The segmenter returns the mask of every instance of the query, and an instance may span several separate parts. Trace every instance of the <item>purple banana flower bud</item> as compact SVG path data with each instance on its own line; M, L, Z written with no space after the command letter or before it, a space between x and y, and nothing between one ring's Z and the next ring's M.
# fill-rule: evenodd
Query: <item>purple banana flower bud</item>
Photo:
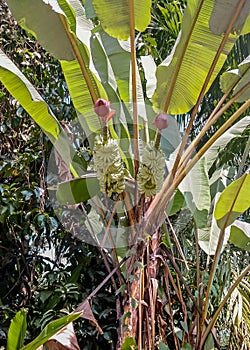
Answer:
M94 110L97 115L105 122L107 122L112 118L115 113L115 111L111 109L110 108L110 102L104 99L100 98L95 102L94 106Z
M169 123L168 115L163 113L159 113L161 114L156 115L155 120L154 118L153 124L160 130L164 129L168 127Z

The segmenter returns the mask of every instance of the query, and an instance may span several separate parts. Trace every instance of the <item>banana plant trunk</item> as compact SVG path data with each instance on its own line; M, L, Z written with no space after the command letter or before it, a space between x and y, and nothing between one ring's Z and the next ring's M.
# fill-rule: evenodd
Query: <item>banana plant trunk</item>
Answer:
M159 284L158 277L159 268L161 259L159 247L161 242L161 233L159 229L146 237L145 232L142 227L146 226L142 224L136 234L137 241L134 246L133 254L129 257L126 263L126 273L127 281L126 292L122 295L123 312L123 316L120 320L121 324L119 328L122 329L117 345L117 350L121 349L122 344L129 338L134 340L139 350L151 350L155 349L155 342L156 336L160 336L164 331L165 323L163 319L163 307L158 296L158 288ZM143 222L144 213L148 207L147 203L140 204L143 209L137 217L137 222ZM139 211L135 208L135 214Z

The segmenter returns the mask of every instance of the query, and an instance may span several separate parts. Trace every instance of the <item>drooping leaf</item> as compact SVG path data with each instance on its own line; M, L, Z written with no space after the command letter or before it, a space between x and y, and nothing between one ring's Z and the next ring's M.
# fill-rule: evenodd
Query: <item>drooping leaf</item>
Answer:
M113 124L114 124L120 139L129 140L130 136L128 130L126 118L121 100L126 101L122 92L127 79L129 78L128 74L129 70L129 55L121 47L116 39L110 37L102 31L91 36L90 43L94 65L101 79L101 81L107 93L109 101L111 102L111 108L117 112L112 119ZM128 91L124 93L128 97L129 92ZM122 79L125 83L120 83ZM127 73L123 70L128 69ZM119 66L122 69L118 69Z
M243 176L236 180L231 183L222 193L217 203L214 214L216 220L219 227L222 228L227 226L231 224L244 212L250 207L250 174L244 174Z
M223 73L220 79L220 84L221 88L224 93L226 92L237 83L233 91L234 91L233 95L234 95L241 89L248 84L250 84L250 55L239 65L238 69L231 70ZM243 102L249 99L250 93L250 87L247 88L243 94L240 95L236 100L236 102Z
M8 0L6 2L15 18L24 29L33 34L44 48L58 59L73 60L75 56L60 18L63 13L57 6L58 13L52 10L51 6L42 0L33 1L25 0L21 0L17 1L13 0Z
M89 92L86 82L82 77L82 73L79 64L77 60L69 62L65 61L61 61L61 64L67 85L69 89L73 104L75 108L78 113L80 123L84 129L84 122L86 123L90 131L96 133L100 131L100 123L98 117L94 112L93 103L92 98ZM101 97L106 97L105 95Z
M232 224L229 240L229 242L240 248L244 250L250 251L250 225L249 223L237 220Z
M8 333L7 346L7 350L18 350L23 346L24 340L25 335L27 327L26 318L26 313L24 309L23 309L18 312L17 313L11 322L10 327Z
M210 191L212 200L214 199L217 193L221 193L231 182L231 179L235 178L236 172L237 171L236 167L232 166L233 167L229 167L225 166L227 167L217 168L212 175L209 180L210 186Z
M93 106L96 100L101 97L107 99L106 93L100 82L96 76L93 67L91 57L89 50L90 44L91 31L93 27L91 21L87 20L83 6L78 0L72 0L68 1L64 0L59 0L58 2L65 13L71 33L71 39L75 48L76 59L69 62L65 60L61 60L61 64L63 71L70 93L73 103L79 117L79 120L83 128L95 133L100 131L99 119L93 110Z
M179 129L179 126L176 120L173 116L169 115L168 116L169 123L168 127L162 130L161 144L161 148L165 154L167 160L170 156L170 162L172 167L173 163L172 161L171 163L171 159L176 156L177 149L181 141L181 137ZM153 114L154 116L155 118L155 114Z
M120 42L116 39L111 37L104 32L100 30L100 35L101 41L106 53L113 71L116 81L121 99L125 102L129 102L130 94L129 88L130 74L130 51L129 44L124 42L124 43Z
M210 195L210 191L209 182L206 164L204 159L197 163L184 179L179 186L179 189L182 193L185 199L186 203L188 207L192 213L196 222L197 227L202 227L206 226L207 222L207 217L209 212L211 200Z
M27 112L41 128L45 133L57 149L64 161L70 166L74 157L76 152L71 145L66 134L48 106L33 86L8 57L0 49L0 80L15 99L19 101L22 106ZM77 174L71 169L74 173L75 176Z
M216 219L215 221L214 215L215 205L214 207L213 214L207 220L211 222L210 226L202 228L198 228L198 243L202 250L204 250L207 255L213 255L215 254L218 243L219 236L221 231L217 224ZM223 239L222 250L225 247L228 241L230 233L230 228L225 229L224 241ZM214 203L216 204L218 200L220 194L219 193L215 196Z
M233 1L215 0L213 9L209 23L211 31L218 35L225 33L229 25L230 21L237 9L238 3L237 1ZM245 1L241 11L232 28L231 33L236 33L240 34L244 26L243 34L247 33L245 25L246 21L250 20L249 12L250 13L250 1ZM226 12L227 16L224 16Z
M81 317L88 320L96 327L97 331L101 334L103 334L103 332L96 319L97 318L95 318L90 305L89 300L85 300L76 310L76 312L82 312Z
M183 194L177 189L173 197L169 203L166 209L166 211L168 214L168 216L171 216L175 214L183 208L185 201Z
M162 63L157 69L157 87L153 99L153 104L156 109L167 112L171 114L181 114L189 111L195 104L199 95L213 61L225 34L218 35L213 33L209 27L209 23L215 1L207 0L202 1L196 0L189 0L183 16L182 28L171 54ZM222 67L238 36L235 32L234 34L230 34L217 63L206 90L208 90L217 75ZM221 14L219 21L226 23L232 19L227 16ZM234 8L235 0L231 0L227 2L228 9Z
M79 0L49 0L39 1L43 10L39 13L37 9L31 10L30 3L26 0L20 0L17 6L17 2L10 0L12 6L18 19L21 13L28 25L28 28L34 32L43 47L60 59L62 67L72 100L77 112L84 120L80 119L80 122L84 128L86 123L89 130L96 132L98 129L97 123L98 119L95 114L92 118L85 117L85 113L92 111L94 102L100 97L107 98L105 91L95 75L90 69L91 57L88 49L91 32L93 26L91 21L87 20L83 6ZM51 35L53 35L53 28L49 28L53 25L53 20L55 20L55 25L57 29L57 21L59 21L60 25L58 30L60 33L53 43L54 50L51 49ZM64 55L61 49L61 41L69 55ZM49 6L43 3L49 1ZM89 127L90 120L92 122Z
M91 174L83 178L74 179L69 181L66 181L58 184L56 195L57 199L61 205L70 205L78 203L85 202L100 192L99 183L95 175Z
M67 325L72 322L78 318L82 315L82 311L77 313L73 313L56 320L49 323L35 339L31 342L25 346L20 349L21 350L32 350L37 349L40 345L44 344L48 340L54 335Z
M119 39L124 40L128 39L130 32L130 23L129 8L129 4L128 0L92 0L93 5L96 13L99 19L104 30L110 35L114 37ZM152 0L134 0L134 16L135 28L139 31L144 31L147 27L150 21L150 13Z

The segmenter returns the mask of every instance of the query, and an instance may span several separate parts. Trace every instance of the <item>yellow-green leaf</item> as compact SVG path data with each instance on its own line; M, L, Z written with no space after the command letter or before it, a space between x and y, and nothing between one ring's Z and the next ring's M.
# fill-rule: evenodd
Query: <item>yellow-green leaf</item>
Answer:
M245 211L250 208L250 174L244 174L243 176L236 180L231 183L222 193L217 203L214 214L216 220L219 227L222 228L227 226L231 224Z
M119 39L124 40L129 39L130 29L130 25L129 0L93 0L93 4L95 12L99 19L104 30L110 35ZM151 17L150 13L152 0L133 0L134 6L134 15L135 29L141 32L145 30L150 22Z
M49 107L26 77L22 74L12 61L0 49L0 80L16 100L18 100L26 111L41 128L52 142L65 162L69 165L71 164L74 157L77 158L76 153L69 141L67 136Z
M59 184L56 194L57 199L61 205L70 205L78 203L84 202L91 198L97 194L100 193L99 182L97 179L95 174L90 174L84 177L63 182Z
M44 344L48 340L60 330L64 327L78 318L82 315L82 311L77 313L73 313L69 315L60 318L56 320L49 323L42 331L32 342L25 346L20 349L22 350L32 350L37 349L40 345Z
M29 0L6 0L7 3L12 13L15 18L23 28L35 36L39 42L46 50L59 59L71 60L75 57L70 43L60 18L60 14L52 10L51 6L47 4L42 0L31 1Z
M237 220L236 220L232 226L231 225L231 230L229 239L230 243L231 243L240 248L244 250L250 251L250 225L249 223Z
M18 312L17 313L11 322L10 327L8 333L7 346L7 350L19 350L23 345L25 335L27 326L26 319L26 313L24 309L23 309Z
M225 93L229 90L234 86L235 86L233 95L235 95L240 90L248 84L249 86L250 80L250 55L239 65L238 69L234 69L223 73L220 79L220 86L223 92ZM250 98L250 87L249 87L237 98L236 102L243 102Z
M153 104L155 109L167 112L171 114L180 114L188 112L195 104L201 91L210 68L213 62L224 37L224 32L221 35L213 33L209 23L214 7L215 1L209 0L200 1L198 0L189 0L183 16L182 28L171 54L162 63L157 69L157 87L153 99ZM220 71L239 34L230 34L214 69L206 89L207 91ZM220 11L221 14L218 20L226 23L232 19ZM228 10L235 7L235 0L227 1ZM215 7L217 12L219 7Z

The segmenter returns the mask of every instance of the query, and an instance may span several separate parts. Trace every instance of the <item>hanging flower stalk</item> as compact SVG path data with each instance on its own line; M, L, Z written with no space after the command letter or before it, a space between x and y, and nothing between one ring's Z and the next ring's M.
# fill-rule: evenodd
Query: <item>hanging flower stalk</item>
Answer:
M162 129L168 127L169 122L168 118L166 114L158 114L155 119L153 123L157 126L157 130L156 137L154 142L150 142L145 148L143 153L142 160L137 178L139 192L147 197L155 196L157 192L159 192L162 186L164 178L165 164L165 156L163 152L159 149Z
M95 104L94 109L100 120L104 124L102 127L102 136L100 135L96 136L95 141L93 156L94 163L97 175L99 181L100 187L101 192L107 194L110 198L114 192L119 194L123 192L125 188L124 169L120 154L119 146L117 140L109 138L108 125L108 121L112 118L116 111L110 109L110 102L103 99L98 99Z

